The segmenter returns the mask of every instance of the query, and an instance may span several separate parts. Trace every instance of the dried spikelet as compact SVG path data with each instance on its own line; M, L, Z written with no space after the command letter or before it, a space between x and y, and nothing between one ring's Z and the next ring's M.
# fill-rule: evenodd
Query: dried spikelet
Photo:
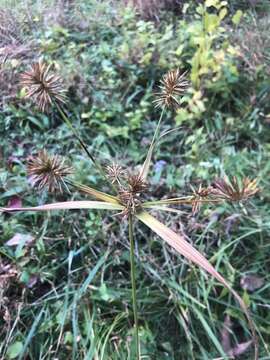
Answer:
M144 180L139 173L134 175L129 175L127 178L127 180L131 193L136 194L140 194L146 191L148 187L147 183Z
M218 179L214 182L212 194L222 199L230 201L237 201L246 200L256 194L259 190L257 183L257 179L251 180L248 178L244 178L242 182L238 181L236 177L234 177L230 180L226 179Z
M21 86L26 89L26 97L31 98L41 111L43 112L49 108L54 102L65 103L66 99L66 91L63 86L63 83L60 77L51 72L51 66L47 66L45 63L40 62L32 65L30 70L21 74Z
M194 214L199 211L201 204L202 200L206 199L212 194L213 190L213 188L211 187L202 187L201 183L198 188L199 189L193 189L192 187L193 194L192 209L192 213Z
M120 214L125 218L130 214L135 214L141 207L141 196L147 189L147 184L138 173L134 175L132 174L125 177L125 186L120 186L118 195L120 202L125 208Z
M114 182L120 183L120 181L121 177L125 175L125 171L123 169L119 164L114 163L111 165L107 165L105 169L108 176L111 180L112 184L116 183Z
M177 70L170 71L162 77L160 88L160 92L156 93L157 98L154 101L156 107L176 108L180 106L179 97L181 97L187 88L189 83L186 79L186 72L181 74L180 69L175 69Z
M47 188L49 192L53 192L57 191L62 192L64 187L66 187L66 177L72 173L72 169L66 165L61 157L55 155L51 156L44 150L39 152L37 156L29 161L27 169L30 180L32 184L40 190Z
M120 202L124 205L125 208L124 209L120 214L121 215L125 218L130 214L135 214L141 207L141 202L137 196L134 196L134 195L131 191L123 189L120 189L119 194L119 198Z

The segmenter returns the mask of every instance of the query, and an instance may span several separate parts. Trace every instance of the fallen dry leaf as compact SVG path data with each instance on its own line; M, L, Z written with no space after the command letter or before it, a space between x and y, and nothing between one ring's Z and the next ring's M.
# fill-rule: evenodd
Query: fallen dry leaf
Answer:
M248 292L253 292L258 289L262 287L264 284L264 280L263 278L256 275L252 275L246 275L241 278L240 283L241 287L245 290L250 291Z
M229 357L230 358L235 359L235 357L239 356L247 351L250 346L251 346L252 342L251 340L249 341L237 344L234 346L231 345L231 343L232 321L228 315L226 315L221 333L221 343L223 348L225 352Z
M16 246L23 243L25 246L25 244L29 244L34 241L34 237L29 234L26 234L16 233L12 238L5 243L6 246Z

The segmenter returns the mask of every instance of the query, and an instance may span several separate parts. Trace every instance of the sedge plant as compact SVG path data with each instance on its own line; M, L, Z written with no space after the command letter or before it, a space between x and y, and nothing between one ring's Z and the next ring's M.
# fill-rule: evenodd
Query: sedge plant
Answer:
M45 189L53 192L57 191L62 192L66 189L81 192L94 200L57 202L33 207L7 208L0 208L2 213L47 211L84 209L93 210L104 210L115 212L122 221L128 221L128 233L130 248L130 272L132 288L132 299L133 308L136 351L136 360L141 358L139 333L138 328L138 314L136 294L134 237L135 227L135 220L139 220L136 224L143 223L168 244L178 253L208 273L226 287L236 300L246 317L251 331L254 344L254 359L257 360L259 355L257 338L254 324L248 309L241 297L207 259L192 245L179 234L172 230L152 215L151 210L159 211L180 212L175 206L190 204L193 212L197 211L203 203L217 204L221 202L241 202L247 200L258 192L257 181L246 178L240 180L235 177L214 180L212 185L207 187L199 186L191 195L165 199L147 201L148 177L153 153L158 142L162 120L167 109L179 107L181 98L189 84L186 78L186 73L182 73L178 70L169 71L162 79L159 91L156 95L155 105L161 109L161 114L144 162L138 172L123 168L119 164L112 163L104 168L91 153L72 124L71 120L64 109L64 105L67 100L67 95L60 77L56 76L49 66L41 62L33 64L30 70L21 75L21 84L25 89L26 97L30 98L42 112L54 106L72 131L82 148L94 163L98 170L110 186L112 191L110 194L86 185L75 182L71 178L72 170L59 155L49 155L44 149L29 161L27 168L31 183L41 191Z

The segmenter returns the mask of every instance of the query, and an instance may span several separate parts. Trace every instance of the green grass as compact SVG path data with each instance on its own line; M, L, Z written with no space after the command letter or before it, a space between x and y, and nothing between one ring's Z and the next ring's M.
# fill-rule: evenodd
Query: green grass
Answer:
M86 211L66 212L47 214L32 214L2 215L0 221L0 264L11 265L18 273L2 285L0 271L0 357L10 360L18 349L18 359L134 360L134 352L128 233L128 225L118 217L102 217L96 212L90 213ZM177 126L181 127L161 138L151 174L150 198L175 196L190 190L189 184L197 185L200 179L209 185L215 177L225 173L258 178L261 192L251 203L238 207L226 205L204 206L196 217L191 217L190 207L182 207L183 215L165 214L159 215L166 224L187 237L215 266L249 304L260 338L260 360L270 359L270 326L269 303L270 294L269 255L270 218L269 201L270 195L269 164L269 79L264 65L251 75L239 60L234 59L239 69L235 76L226 68L214 89L207 82L211 76L210 72L200 86L206 100L206 111L183 121L173 114L169 115L161 130L165 132ZM85 2L80 0L80 6L58 25L44 16L44 9L34 2L33 13L41 14L42 21L32 22L24 33L24 42L34 40L46 59L57 63L66 81L71 99L69 110L73 112L72 121L89 147L101 161L118 158L123 164L136 166L144 160L146 146L151 140L158 115L152 105L152 94L160 77L169 66L189 67L195 50L188 42L184 42L183 56L175 56L175 51L186 32L179 30L177 17L163 14L159 25L142 21L115 5L112 17L110 8L97 1ZM143 359L160 360L208 360L224 356L220 333L227 313L233 321L232 341L245 342L251 337L246 322L236 303L224 289L200 270L176 254L144 227L135 232L136 274L140 337ZM28 156L45 147L53 153L65 155L75 167L75 179L86 184L105 185L93 166L81 151L72 134L55 112L49 116L39 114L27 103L3 105L0 117L1 144L0 159L0 204L5 205L16 193L22 200L24 205L34 205L53 200L53 195L35 193L26 180L25 162ZM239 284L244 274L256 274L264 279L264 285L256 291L246 293ZM31 234L36 239L33 244L21 248L10 247L5 244L16 233ZM27 58L18 63L15 74L31 61ZM194 10L185 21L195 25ZM252 359L251 347L240 359ZM171 35L169 26L173 23L178 35ZM86 28L81 30L77 20L84 19ZM55 196L58 200L70 199L69 194ZM162 168L157 168L160 160L164 161ZM98 6L99 17L93 16ZM76 199L84 199L78 193Z

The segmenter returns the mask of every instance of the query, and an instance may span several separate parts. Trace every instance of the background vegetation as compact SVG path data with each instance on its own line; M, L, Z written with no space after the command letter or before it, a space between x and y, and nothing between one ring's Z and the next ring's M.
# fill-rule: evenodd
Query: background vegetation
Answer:
M270 324L269 301L270 296L269 255L270 216L269 199L270 74L269 5L266 0L234 1L135 1L128 3L124 1L1 1L0 14L0 103L1 107L0 120L0 205L36 205L53 199L53 194L37 194L26 180L26 159L41 149L67 157L75 168L75 179L86 184L98 184L102 182L91 163L85 158L69 130L56 112L44 115L23 99L23 92L18 85L19 73L40 58L54 66L64 79L70 100L67 107L73 123L96 156L108 165L113 159L127 165L141 164L159 115L151 103L161 76L167 71L178 67L189 72L191 84L181 109L168 115L162 129L163 133L176 128L161 138L151 175L151 195L160 198L192 191L189 185L210 184L214 178L225 174L258 177L261 191L254 201L240 209L227 206L203 207L198 215L192 217L190 208L184 207L181 215L164 215L163 220L191 241L222 273L250 306L260 337L261 359L269 359ZM127 225L117 217L102 220L98 213L70 212L65 213L4 215L0 220L0 359L132 359L132 310L130 301L129 252L126 240ZM229 349L241 353L242 359L252 359L252 353L248 346L249 333L243 316L229 294L203 273L178 256L145 228L136 234L140 335L145 359L195 360L220 358ZM69 194L55 196L59 200L70 199Z

